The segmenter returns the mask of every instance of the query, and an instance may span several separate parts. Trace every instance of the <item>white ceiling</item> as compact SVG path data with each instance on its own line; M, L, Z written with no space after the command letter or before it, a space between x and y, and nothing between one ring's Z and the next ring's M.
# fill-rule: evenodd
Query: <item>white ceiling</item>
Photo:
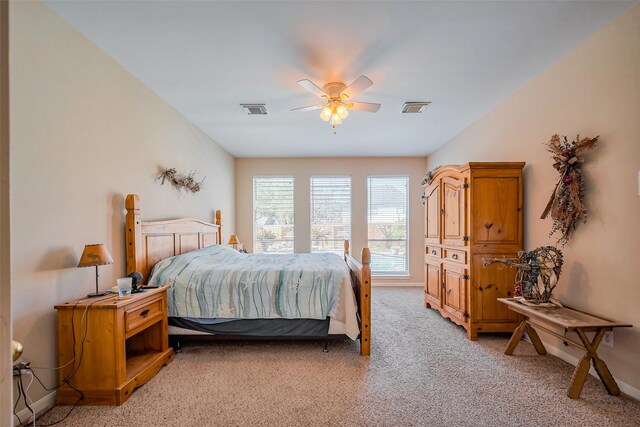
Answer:
M630 6L633 2L606 1L536 2L319 2L67 1L47 1L47 5L236 157L349 156L425 156L455 136L514 91ZM382 103L379 113L352 112L333 136L328 125L319 118L319 112L289 112L291 108L315 104L319 100L295 82L307 77L321 86L328 81L350 82L364 73L375 83L355 100ZM399 113L404 101L432 101L425 113L409 115ZM268 116L246 116L239 103L266 103Z

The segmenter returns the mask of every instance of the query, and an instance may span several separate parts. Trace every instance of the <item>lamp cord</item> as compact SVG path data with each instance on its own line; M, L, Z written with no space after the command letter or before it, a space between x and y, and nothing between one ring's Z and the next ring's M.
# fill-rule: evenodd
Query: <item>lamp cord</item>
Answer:
M20 426L24 425L23 424L23 423L16 411L17 406L21 398L21 389L18 385L17 389L18 393L18 396L15 403L13 407L13 413L14 415L18 420Z
M79 298L74 304L72 308L71 329L72 335L73 349L72 347L73 355L72 359L68 362L61 366L51 368L49 367L30 366L29 369L50 370L58 370L63 368L69 365L76 360L75 344L76 342L74 322L74 316L73 314L75 310L77 305L84 300ZM111 298L116 298L112 294L95 300L85 307L80 323L81 330L84 324L85 326L85 320L87 316L89 307L90 307L97 302L100 302L108 300Z
M36 413L34 409L29 405L34 403L30 397L29 398L28 392L33 382L34 377L32 372L27 371L31 376L30 381L25 390L22 377L22 371L18 378L18 386L24 398L25 405L27 409L31 412L32 425L35 426L36 417Z

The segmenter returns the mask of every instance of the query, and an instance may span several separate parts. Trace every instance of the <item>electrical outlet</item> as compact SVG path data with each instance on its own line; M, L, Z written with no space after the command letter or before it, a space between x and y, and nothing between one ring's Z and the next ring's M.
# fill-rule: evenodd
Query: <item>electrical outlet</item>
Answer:
M20 360L20 361L14 364L13 367L13 376L19 376L26 370L30 368L30 362L22 360Z
M614 347L614 338L613 331L608 331L606 332L605 332L603 337L602 344L606 346L613 347Z
M30 363L29 361L21 360L15 364L14 367L15 368L22 370L23 369L27 369L30 367Z

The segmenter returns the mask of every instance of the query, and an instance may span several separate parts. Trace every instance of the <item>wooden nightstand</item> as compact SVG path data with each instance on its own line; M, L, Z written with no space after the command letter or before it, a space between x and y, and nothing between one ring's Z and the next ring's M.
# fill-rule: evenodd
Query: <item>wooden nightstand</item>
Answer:
M127 400L135 389L148 381L165 365L173 360L173 349L168 347L168 330L166 293L168 286L134 294L131 298L119 300L116 295L94 298L85 298L55 306L58 316L58 359L60 367L68 363L74 358L73 344L75 335L75 361L59 371L60 383L77 369L69 383L85 395L80 404L89 405L121 405ZM78 401L80 394L65 384L57 392L57 404L72 405Z

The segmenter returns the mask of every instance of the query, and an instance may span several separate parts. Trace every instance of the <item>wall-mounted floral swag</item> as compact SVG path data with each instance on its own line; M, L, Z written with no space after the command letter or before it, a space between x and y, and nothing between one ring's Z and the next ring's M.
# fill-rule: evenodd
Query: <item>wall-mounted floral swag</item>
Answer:
M194 194L200 191L203 187L204 178L199 182L194 179L198 172L193 172L193 171L186 175L179 174L175 168L167 168L162 171L162 173L156 178L161 181L160 184L164 185L166 180L174 187L180 191L183 190Z
M579 221L586 222L587 218L587 210L585 204L585 195L584 180L582 172L583 152L594 147L599 137L580 139L579 134L574 141L569 142L566 136L561 137L556 133L546 145L546 149L552 154L552 159L556 162L552 165L560 174L559 180L540 219L544 219L550 214L553 221L553 225L549 235L560 232L558 243L565 245L570 241Z

